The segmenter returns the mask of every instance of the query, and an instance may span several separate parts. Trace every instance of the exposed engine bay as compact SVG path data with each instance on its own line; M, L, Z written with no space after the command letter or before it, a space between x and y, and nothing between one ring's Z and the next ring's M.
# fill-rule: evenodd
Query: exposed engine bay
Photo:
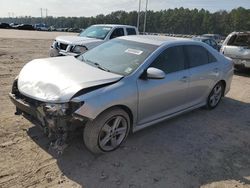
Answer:
M80 118L73 115L76 110L83 104L81 103L70 102L61 104L53 103L48 103L42 102L29 98L25 96L20 93L17 87L17 79L13 84L12 91L10 97L14 103L20 103L16 105L16 115L23 115L27 119L36 125L39 125L42 129L45 135L49 138L51 142L50 147L55 150L57 154L62 154L63 150L67 147L67 141L69 137L69 133L74 130L81 125L81 126L86 123L87 119Z

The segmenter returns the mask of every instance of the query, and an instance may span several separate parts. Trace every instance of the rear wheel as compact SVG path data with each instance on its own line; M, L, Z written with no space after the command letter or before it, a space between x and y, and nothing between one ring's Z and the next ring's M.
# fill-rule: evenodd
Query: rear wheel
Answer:
M212 90L209 96L208 95L207 104L207 108L210 109L214 109L219 103L224 93L224 86L222 82L220 82L216 84Z
M127 113L121 109L117 108L113 108L115 109L108 110L99 115L97 118L92 121L88 122L85 127L83 136L84 142L86 146L91 152L96 153L110 152L118 148L123 142L126 138L129 132L130 126L130 121L129 117Z

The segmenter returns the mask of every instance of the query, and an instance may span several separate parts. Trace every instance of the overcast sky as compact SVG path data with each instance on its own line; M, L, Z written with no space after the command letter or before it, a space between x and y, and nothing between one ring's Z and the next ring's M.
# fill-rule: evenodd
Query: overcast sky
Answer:
M121 10L128 11L137 10L138 8L139 0L0 0L0 17L17 16L33 16L37 17L41 16L40 8L48 9L48 15L53 16L86 16L84 17L93 16L103 13L103 14L107 14L113 11ZM149 0L148 8L151 10L157 10L173 8L179 7L190 8L192 9L195 8L201 9L202 8L206 9L212 12L219 10L230 10L237 7L241 6L245 8L250 9L250 0ZM142 8L144 9L146 0L142 0ZM45 15L45 10L43 10L43 15Z

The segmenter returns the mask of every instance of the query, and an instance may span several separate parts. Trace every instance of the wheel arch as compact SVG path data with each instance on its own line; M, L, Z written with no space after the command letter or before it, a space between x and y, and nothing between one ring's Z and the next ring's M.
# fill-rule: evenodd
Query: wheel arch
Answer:
M134 116L131 109L127 106L126 105L122 105L116 104L118 105L111 106L104 110L100 113L99 112L98 116L103 113L109 110L116 109L114 108L119 108L123 110L129 115L130 121L130 123L131 127L130 125L130 131L133 130Z
M224 89L223 94L223 96L225 96L226 82L226 81L222 79L223 80L221 80L215 84L222 82L220 83L222 83L224 88L222 89Z

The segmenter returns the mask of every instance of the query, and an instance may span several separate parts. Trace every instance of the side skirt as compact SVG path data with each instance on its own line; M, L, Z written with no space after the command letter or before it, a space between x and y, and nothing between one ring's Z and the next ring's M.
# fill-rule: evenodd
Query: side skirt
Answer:
M161 118L159 118L155 120L148 122L147 123L134 126L133 131L133 133L145 128L157 123L161 122L165 120L170 119L174 117L182 114L193 110L204 106L207 104L205 103L201 103L197 105L196 105L178 112L170 114Z

